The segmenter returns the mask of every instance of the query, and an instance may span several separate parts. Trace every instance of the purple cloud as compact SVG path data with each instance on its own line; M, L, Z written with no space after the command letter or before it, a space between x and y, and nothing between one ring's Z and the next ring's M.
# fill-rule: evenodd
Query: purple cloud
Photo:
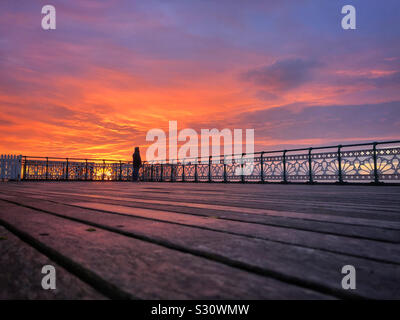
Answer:
M247 81L259 86L265 87L273 91L286 91L299 86L311 80L313 71L321 64L315 60L302 59L296 58L298 59L291 59L279 60L270 65L250 70L244 73L240 77L242 80Z

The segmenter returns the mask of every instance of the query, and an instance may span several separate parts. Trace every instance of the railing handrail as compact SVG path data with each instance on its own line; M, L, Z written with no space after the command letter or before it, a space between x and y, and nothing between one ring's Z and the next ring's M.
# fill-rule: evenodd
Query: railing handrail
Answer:
M191 157L179 159L173 159L163 160L162 164L163 163L170 163L185 162L189 160L198 160L203 159L216 158L235 157L241 157L244 155L255 155L262 154L281 153L285 152L285 153L301 151L307 151L311 149L314 150L320 150L325 149L354 147L374 145L391 144L396 143L400 143L400 140L392 140L390 141L380 141L364 143L350 144L343 144L327 146L311 147L300 148L290 149L272 150L266 151L260 151L252 153L239 153L227 155L212 155L204 157ZM156 163L160 161L158 160L148 160L144 162L152 163Z
M277 153L286 153L302 151L315 150L319 150L337 148L359 147L364 146L369 146L387 144L400 143L400 140L391 140L389 141L379 141L363 143L331 145L327 146L307 147L302 148L286 149L273 150L261 151L250 153L239 153L227 155L214 155L199 157L190 157L179 159L166 159L161 161L159 160L147 160L142 163L168 163L175 164L181 162L186 162L205 159L206 160L219 158L220 159L228 157L237 158L241 157L246 156ZM52 157L36 156L32 156L22 155L23 159L42 159L67 160L84 161L97 161L116 162L131 163L131 160L112 159L100 158L85 158L63 157Z
M25 155L21 156L24 158L35 159L47 159L64 160L69 159L67 160L86 161L100 161L117 162L121 162L121 161L125 163L129 162L133 162L131 160L129 161L118 159L119 160L114 159L98 158L80 158L62 157L52 157L36 156L32 156Z

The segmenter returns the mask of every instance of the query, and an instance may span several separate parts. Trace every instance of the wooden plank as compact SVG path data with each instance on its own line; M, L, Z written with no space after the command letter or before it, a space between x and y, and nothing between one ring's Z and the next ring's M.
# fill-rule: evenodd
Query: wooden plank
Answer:
M81 193L48 191L48 195L81 196L103 198L103 197L114 200L120 200L140 202L144 203L163 204L169 205L173 201L176 206L192 207L216 210L227 210L235 212L242 212L258 214L264 214L274 216L283 216L302 219L307 219L321 221L326 221L358 225L380 226L400 230L400 213L398 208L396 213L392 213L388 217L381 206L378 214L376 205L372 208L375 213L373 218L369 217L372 215L363 213L365 215L361 218L350 217L339 215L329 215L324 212L324 214L319 214L315 213L309 214L302 212L303 207L300 202L304 200L297 200L296 211L281 211L265 209L266 206L259 208L254 208L243 206L251 202L248 196L245 200L241 199L240 205L236 205L233 199L234 195L229 197L230 203L219 204L217 196L212 197L212 203L206 199L181 196L177 199L176 194L172 194L167 197L152 197L148 195L132 196L132 192L108 192L103 193L104 191L93 194L85 192ZM333 203L332 206L337 211L344 209L337 203ZM326 206L322 209L315 205L315 210L322 210L326 210ZM281 203L287 201L282 199L273 201ZM366 209L364 205L359 209ZM117 194L120 196L112 196L112 194ZM353 212L355 207L350 207ZM46 197L43 193L40 197Z
M7 299L106 299L103 295L98 292L62 267L21 240L2 226L0 226L0 255L2 263L0 263L0 300ZM44 290L41 285L41 281L44 276L41 272L43 266L50 265L55 266L56 272L56 290Z
M107 212L152 219L156 221L167 222L215 231L220 231L242 236L272 241L282 242L287 244L303 246L313 249L317 249L356 256L384 262L400 264L400 247L396 244L386 243L355 238L322 234L310 231L294 230L292 229L245 223L233 221L224 221L215 217L209 217L189 216L171 212L167 212L99 203L90 202L72 203L72 205L82 208L88 208ZM60 203L55 204L50 202L22 202L37 208L48 210L55 207L58 208Z
M398 187L378 186L346 186L324 185L306 186L308 185L256 185L228 184L221 188L221 185L209 184L197 184L189 183L185 184L173 183L166 183L162 184L152 183L136 184L112 182L106 184L91 183L79 183L79 186L74 186L74 190L80 189L83 194L95 189L98 194L105 190L112 193L124 191L130 192L134 189L135 193L150 194L159 193L159 195L165 194L166 192L175 194L181 198L186 195L196 197L202 193L210 196L219 197L223 200L231 202L236 200L241 202L241 198L256 201L265 208L264 200L280 200L275 202L277 206L285 202L297 203L300 202L325 205L331 203L351 206L352 212L355 204L360 211L367 207L376 208L377 204L382 209L387 208L398 209L400 205L399 196L400 190ZM32 188L43 187L50 191L56 189L65 191L67 189L64 183L53 184L54 186L50 188L34 182L24 183L24 188L28 189ZM247 206L249 202L245 201L242 205ZM205 199L209 197L202 197Z
M111 197L101 196L90 196L70 195L69 197L63 196L54 196L53 194L52 198L71 203L78 201L96 201L102 203L114 204L134 207L139 208L174 212L207 217L212 216L220 219L227 220L251 223L280 227L285 227L293 229L317 232L324 234L339 235L396 243L400 243L400 232L395 229L351 225L340 223L334 223L327 221L320 221L282 217L256 214L251 214L244 212L232 212L228 210L217 210L195 207L177 206L172 202L169 204L161 204L149 202L131 201L122 198L112 199L108 199ZM49 199L48 195L34 196L41 199Z
M400 230L400 222L371 219L331 216L324 214L312 214L302 213L301 211L293 212L279 211L273 210L238 207L230 205L222 205L207 203L198 203L177 201L173 199L163 200L145 199L137 197L116 197L100 195L90 195L90 197L96 198L127 201L131 201L135 203L146 203L155 204L180 206L194 208L207 209L217 211L226 211L240 213L255 214L259 214L271 216L283 217L306 220L330 222L344 224L364 226L376 226L389 229ZM79 196L79 194L72 194L72 196Z
M318 185L314 186L300 185L255 185L229 184L224 186L212 184L193 184L165 183L161 184L153 183L136 184L112 182L106 184L90 183L80 183L72 189L84 194L93 190L97 193L108 192L111 194L117 194L125 191L129 193L134 189L136 193L140 193L144 195L152 195L158 192L158 196L161 196L167 192L176 195L178 200L184 196L189 196L194 197L194 201L202 193L209 196L203 196L203 200L211 196L215 197L217 201L239 202L243 199L251 200L242 203L242 206L248 206L255 202L255 206L260 206L264 209L268 205L264 201L274 201L278 206L285 202L295 204L295 210L299 208L298 202L311 203L313 207L318 204L325 206L331 204L337 207L337 204L350 206L351 210L347 213L351 214L355 207L361 210L367 207L374 209L378 206L382 209L394 209L398 212L400 201L396 200L399 195L400 189L396 187L350 186ZM37 190L38 186L44 190L52 191L57 190L68 191L67 185L63 182L53 183L51 187L42 185L34 182L24 184L23 189L27 190L32 189Z
M244 237L230 234L159 222L111 214L101 213L55 204L51 205L46 202L45 206L49 212L90 224L98 228L102 228L149 241L191 253L261 274L271 275L277 278L325 292L330 292L339 297L392 298L400 294L398 286L400 271L400 265L388 264L301 247L257 239L251 239ZM349 263L357 268L357 291L346 291L341 288L341 268Z
M78 194L72 194L66 195L55 193L49 193L51 194L32 195L32 197L43 199L57 199L63 202L90 201L96 200L97 202L129 206L140 208L175 212L208 217L209 216L218 217L219 219L260 224L279 227L284 227L299 230L318 232L325 234L354 237L366 239L396 243L400 243L400 232L396 229L367 226L349 225L341 223L335 223L328 221L318 221L306 219L300 219L277 216L272 216L264 214L254 214L243 212L233 212L226 210L216 210L196 207L176 206L175 203L168 204L164 203L163 204L148 202L143 203L141 200L135 201L130 201L120 197L112 197L95 195L87 196L82 196Z
M263 185L263 193L259 192L256 185L241 185L240 189L231 189L232 185L228 185L223 188L227 192L214 192L214 191L198 193L195 188L192 190L190 185L184 190L176 188L174 184L169 184L170 188L160 191L138 189L139 196L146 195L153 195L160 199L175 195L178 200L185 199L189 202L207 202L208 197L211 197L220 204L252 208L266 208L270 205L274 204L280 206L288 204L288 209L292 209L297 210L301 208L320 206L327 210L329 213L337 214L337 207L345 209L348 208L347 213L354 217L358 212L364 215L372 216L374 210L379 207L383 212L378 213L399 219L400 218L394 214L399 212L400 201L396 200L400 193L400 188L394 188L398 191L380 195L379 191L388 189L385 187L372 188L374 193L369 192L370 188L361 188L364 192L357 192L353 189L346 193L340 191L347 190L346 187L328 186L313 186L311 190L310 187L302 185L291 186ZM111 195L122 195L125 189L107 190ZM279 193L275 192L277 188L285 188ZM332 190L331 192L319 192L325 189ZM383 218L377 214L376 218ZM125 195L129 194L129 190L125 190L128 192ZM163 194L168 191L170 194Z
M112 284L132 298L155 299L214 299L223 298L227 299L306 298L310 299L329 298L329 296L267 277L258 275L190 254L167 248L162 246L101 229L88 233L88 225L2 202L2 207L0 211L0 220L33 237L46 248L57 252L60 256L68 258L81 266L82 270L93 273L104 280ZM38 235L46 231L50 235L40 239Z
M74 203L72 205L82 208L89 208L114 213L181 225L181 224L193 227L207 230L224 232L241 236L266 240L306 247L312 249L317 249L359 257L366 258L382 262L395 263L400 263L400 247L396 244L386 243L355 238L322 234L313 232L270 226L232 221L219 219L216 217L206 217L187 215L172 212L153 210L100 203L88 202ZM61 202L38 201L23 197L15 197L14 201L18 200L19 203L43 210L49 210L54 209L56 213L59 212ZM66 206L61 206L66 210L70 210Z

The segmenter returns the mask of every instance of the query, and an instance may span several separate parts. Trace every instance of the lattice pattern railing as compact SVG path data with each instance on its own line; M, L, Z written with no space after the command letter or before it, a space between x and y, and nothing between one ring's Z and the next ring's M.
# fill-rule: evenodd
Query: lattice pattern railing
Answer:
M225 157L209 157L207 162L204 158L182 160L174 164L164 163L147 163L148 168L144 176L146 180L153 181L219 182L341 182L400 182L400 141L385 142L365 144L342 145L336 146L263 152L248 155Z
M31 157L25 156L22 160L23 163L22 168L23 173L22 175L24 180L58 180L105 181L110 180L115 181L132 180L132 163L112 160L96 160L68 159L51 158ZM140 169L140 175L143 179L143 169Z
M400 182L400 141L333 146L313 148L272 151L249 154L191 159L185 159L181 161L173 161L173 163L145 162L139 171L139 179L143 181L202 182L301 182L309 183L318 182ZM127 162L111 160L89 160L22 157L22 176L24 180L104 180L123 181L132 180L132 162Z

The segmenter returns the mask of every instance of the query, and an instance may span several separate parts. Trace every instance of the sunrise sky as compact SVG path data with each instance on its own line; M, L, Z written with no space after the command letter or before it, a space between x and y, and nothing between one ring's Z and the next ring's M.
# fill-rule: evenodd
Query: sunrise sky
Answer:
M111 0L104 1L86 0L75 1L67 0L1 0L0 5L0 153L49 156L129 158L135 146L146 147L145 137L148 130L155 128L167 129L169 120L177 120L179 128L213 129L255 128L256 150L395 139L400 138L400 5L398 0L319 0L309 1L161 0L157 1ZM357 8L357 30L342 30L341 25L341 7L350 3ZM56 7L57 30L44 31L41 27L41 7L50 3Z

